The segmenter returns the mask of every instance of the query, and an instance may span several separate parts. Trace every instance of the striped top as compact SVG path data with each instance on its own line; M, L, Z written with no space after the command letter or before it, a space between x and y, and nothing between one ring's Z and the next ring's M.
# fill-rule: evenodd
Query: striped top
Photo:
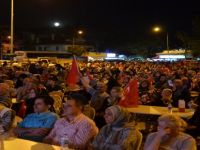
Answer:
M52 143L50 144L56 144L60 143L60 139L63 138L67 138L70 146L81 149L85 149L88 145L91 139L95 137L97 135L98 131L98 129L93 121L83 114L81 114L75 118L72 122L69 122L64 118L59 119L55 124L54 127L50 133L46 138L47 139L51 139Z
M12 110L0 104L0 125L1 129L0 129L1 131L0 132L5 132L9 130L12 126L13 121L15 116L15 112Z

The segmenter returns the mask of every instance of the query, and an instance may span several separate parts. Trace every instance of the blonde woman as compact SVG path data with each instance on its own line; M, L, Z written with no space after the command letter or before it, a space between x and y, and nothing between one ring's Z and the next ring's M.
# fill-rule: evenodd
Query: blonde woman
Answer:
M196 150L196 145L195 141L190 135L183 133L184 128L187 126L186 122L177 116L167 114L160 117L159 116L158 123L158 131L154 133L152 133L148 136L146 141L145 143L144 150Z

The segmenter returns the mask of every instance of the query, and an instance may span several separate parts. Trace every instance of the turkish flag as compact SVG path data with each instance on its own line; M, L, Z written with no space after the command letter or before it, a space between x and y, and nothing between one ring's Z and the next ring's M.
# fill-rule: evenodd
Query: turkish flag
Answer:
M124 96L121 100L118 105L122 106L123 107L137 107L138 105L139 97L138 82L136 79L132 79L126 87L125 86L124 92Z
M22 118L24 118L25 117L27 108L26 105L25 101L23 100L20 106L20 108L17 114L19 116Z
M71 68L66 80L66 84L69 86L77 85L76 84L79 78L79 71L77 61L74 55L72 62Z
M87 69L86 75L87 73L88 78L90 81L93 80L93 77Z

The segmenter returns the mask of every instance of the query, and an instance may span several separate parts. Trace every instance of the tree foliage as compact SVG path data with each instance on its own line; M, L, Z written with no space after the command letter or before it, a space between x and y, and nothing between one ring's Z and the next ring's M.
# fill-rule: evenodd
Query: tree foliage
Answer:
M70 47L68 48L68 52L72 53L73 55L80 56L84 53L88 51L83 47L79 46L73 46L75 47Z
M183 31L177 33L177 37L182 43L184 47L184 48L189 49L191 49L193 53L194 56L199 56L200 54L200 16L196 16L198 17L195 17L192 23L193 27L193 31L191 35L190 33L190 35L185 32L181 32Z

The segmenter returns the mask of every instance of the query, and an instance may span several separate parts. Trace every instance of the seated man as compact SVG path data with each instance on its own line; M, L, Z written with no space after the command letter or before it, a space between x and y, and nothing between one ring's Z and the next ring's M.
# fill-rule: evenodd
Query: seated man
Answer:
M162 98L153 102L152 101L152 105L159 106L167 107L169 103L170 105L173 101L172 100L172 94L173 94L171 89L166 88L164 89L163 90L161 94L162 97L160 97Z
M117 105L121 99L123 95L123 89L120 87L115 86L115 87L112 88L110 94L110 98L108 98L108 101L110 106L115 105Z
M51 107L52 107L54 102L52 98L48 96L39 96L41 97L37 97L34 104L34 109L35 113L29 115L19 124L17 128L14 129L14 133L20 138L22 138L36 141L41 142L45 136L49 133L50 130L53 126L57 119L58 118L56 114L49 111Z
M106 92L107 88L106 84L105 84L102 82L98 82L96 86L96 89L95 89L92 87L86 82L85 81L83 77L81 80L83 85L86 89L88 93L90 93L92 97L91 96L91 101L90 105L95 109L96 113L94 120L95 120L96 124L98 127L99 128L103 127L106 124L103 116L106 108L109 107L109 101L108 103L109 94Z
M61 138L67 138L68 142L69 148L73 148L82 149L87 148L90 141L93 138L97 135L98 131L98 130L95 124L92 120L87 117L81 112L83 108L83 101L84 97L82 95L75 93L73 93L68 96L66 103L64 105L64 110L63 114L64 118L59 119L55 124L53 129L49 135L45 138L44 142L51 144L60 145Z

